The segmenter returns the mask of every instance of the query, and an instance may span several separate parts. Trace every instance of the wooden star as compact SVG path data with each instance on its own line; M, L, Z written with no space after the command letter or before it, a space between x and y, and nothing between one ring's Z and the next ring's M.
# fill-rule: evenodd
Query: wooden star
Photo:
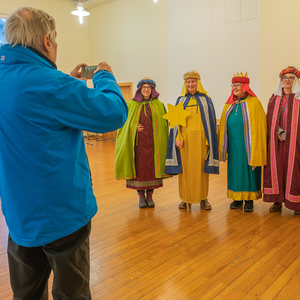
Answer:
M167 113L162 117L170 121L170 127L173 128L177 125L182 125L180 126L186 127L186 119L190 114L190 112L185 110L184 111L183 102L180 102L177 106L171 105L173 104L168 104L168 113Z

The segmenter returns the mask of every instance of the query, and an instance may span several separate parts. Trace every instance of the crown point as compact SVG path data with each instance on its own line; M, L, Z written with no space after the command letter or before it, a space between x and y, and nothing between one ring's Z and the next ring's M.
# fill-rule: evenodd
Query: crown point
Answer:
M241 73L237 72L235 75L235 72L233 77L244 77L248 78L248 76L247 71L244 76L243 73L244 72L239 72Z

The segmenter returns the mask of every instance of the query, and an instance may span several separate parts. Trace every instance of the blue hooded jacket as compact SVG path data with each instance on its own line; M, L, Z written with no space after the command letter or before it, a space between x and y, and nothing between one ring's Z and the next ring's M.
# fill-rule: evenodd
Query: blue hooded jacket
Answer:
M41 246L71 234L87 224L97 212L97 204L91 185L90 172L83 138L82 130L101 133L113 131L123 126L127 118L128 108L113 74L103 70L96 73L93 79L94 89L88 88L85 82L72 77L59 71L45 59L33 51L18 45L14 47L5 44L0 50L0 191L2 209L11 236L14 242L22 246L29 247Z

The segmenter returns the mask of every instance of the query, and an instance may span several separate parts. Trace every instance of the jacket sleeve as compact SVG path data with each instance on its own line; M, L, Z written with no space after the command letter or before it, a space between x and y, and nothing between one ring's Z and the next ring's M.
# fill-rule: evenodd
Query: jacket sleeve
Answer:
M94 88L88 88L85 81L79 80L61 72L55 81L53 90L47 92L52 106L51 111L55 120L62 126L98 133L103 133L113 131L123 126L126 121L128 113L128 108L125 100L113 74L103 70L96 73L93 79Z

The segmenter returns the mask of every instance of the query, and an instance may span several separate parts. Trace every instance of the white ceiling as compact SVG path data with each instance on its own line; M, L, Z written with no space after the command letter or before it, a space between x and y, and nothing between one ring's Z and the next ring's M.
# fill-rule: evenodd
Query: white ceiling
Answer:
M76 7L77 2L82 2L84 6L84 9L89 9L97 7L103 4L109 2L116 1L118 0L79 0L81 1L73 0L64 0L67 1L72 1L70 2L74 3L74 7Z

